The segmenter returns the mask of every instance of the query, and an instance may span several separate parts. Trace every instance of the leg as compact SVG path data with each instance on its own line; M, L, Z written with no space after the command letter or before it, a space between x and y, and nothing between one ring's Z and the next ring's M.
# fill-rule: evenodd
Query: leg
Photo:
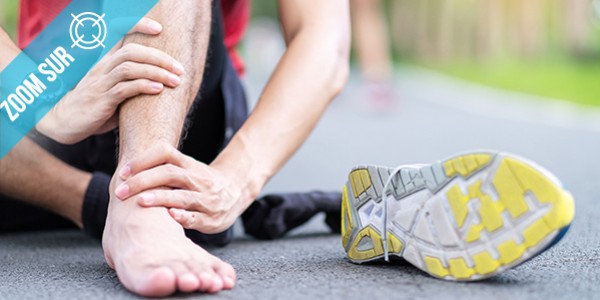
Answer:
M367 99L372 107L377 111L385 112L389 109L394 97L392 86L392 63L388 38L388 31L385 16L382 10L382 1L378 0L351 0L352 25L354 34L354 42L359 65L364 82L362 96Z
M119 201L114 196L114 188L118 183L118 176L113 176L107 222L103 238L103 246L107 261L111 267L115 268L120 279L126 287L136 293L146 296L162 296L171 294L177 290L184 291L204 290L214 292L233 286L235 275L231 266L212 256L185 237L182 227L172 219L165 208L141 208L133 201ZM126 39L126 43L134 42L160 48L173 56L185 65L186 71L182 84L176 89L165 91L158 97L151 99L133 98L122 106L120 112L120 141L119 164L129 159L158 141L165 141L175 145L179 144L180 136L188 110L200 83L208 45L208 34L210 30L211 8L209 2L163 0L149 13L152 18L160 21L164 28L162 35L155 38L136 36Z
M221 14L213 11L213 17L209 48L211 50L206 63L204 73L204 81L188 118L188 127L183 140L181 149L184 154L188 155L201 162L208 164L212 162L246 120L248 112L245 93L237 73L229 57L224 42ZM186 230L186 235L198 244L210 244L220 246L224 246L230 242L233 236L233 227L219 234L206 235L194 230Z
M34 130L9 153L0 163L0 217L0 231L41 230L82 227L89 235L100 238L106 217L106 210L108 203L108 183L115 168L115 135L111 133L92 137L73 145L60 144L38 133Z
M381 1L377 0L351 0L352 23L356 50L360 67L367 81L380 82L389 80L392 72L391 66L390 47L388 40L388 33L385 18L382 12Z
M55 213L82 227L81 214L83 198L91 178L90 174L67 165L45 151L26 137L0 162L0 189L5 196L21 199L30 199L28 204L34 205ZM13 200L4 205L20 210L24 213L31 212L32 209L17 205ZM34 223L23 224L23 229L29 227L36 227ZM3 213L14 213L11 209L3 210ZM54 177L56 173L63 174L60 178ZM50 216L40 213L43 218L50 218ZM27 218L32 216L22 216ZM14 188L19 185L18 189Z

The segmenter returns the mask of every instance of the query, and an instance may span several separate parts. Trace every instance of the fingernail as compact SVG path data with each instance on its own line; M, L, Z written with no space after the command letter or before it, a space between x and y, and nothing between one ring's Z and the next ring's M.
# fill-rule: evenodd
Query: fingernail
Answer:
M182 75L185 71L185 70L182 64L178 62L175 62L173 65L173 72L179 75Z
M161 24L155 21L151 21L149 25L149 28L154 32L159 33L161 32L163 28Z
M172 210L174 218L176 219L180 219L182 217L182 213L178 210Z
M151 82L151 88L156 91L161 91L163 88L164 87L162 83L155 82Z
M176 86L180 84L181 83L181 79L177 76L173 74L169 74L168 78L169 78L170 83Z
M126 184L120 184L115 191L116 196L117 196L122 199L123 199L128 196L129 192L129 186Z
M131 173L131 169L129 165L127 165L120 169L120 171L119 174L122 179L126 179L130 174Z
M154 193L145 193L139 196L142 198L142 202L146 205L150 205L153 204L156 197Z

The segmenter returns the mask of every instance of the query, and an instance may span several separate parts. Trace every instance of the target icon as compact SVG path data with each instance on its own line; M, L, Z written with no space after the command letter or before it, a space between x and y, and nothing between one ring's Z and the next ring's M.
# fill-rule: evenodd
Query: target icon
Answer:
M72 49L76 46L82 49L91 50L101 46L105 48L104 42L106 38L107 30L106 24L104 20L105 14L99 15L92 12L85 12L78 15L70 14L73 18L70 27L70 36L73 43L71 47Z

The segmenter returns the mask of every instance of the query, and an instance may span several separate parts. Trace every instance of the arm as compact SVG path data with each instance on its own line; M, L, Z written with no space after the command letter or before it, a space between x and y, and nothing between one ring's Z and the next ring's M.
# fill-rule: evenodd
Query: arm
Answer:
M180 81L179 75L183 74L183 66L173 58L160 50L140 45L133 44L123 47L117 46L91 69L75 88L63 97L36 126L41 133L61 143L70 144L78 142L91 135L107 132L117 127L117 121L116 108L128 98L142 94L156 95L162 92L165 86L170 87L177 87ZM22 52L12 41L8 35L0 28L0 71ZM162 30L162 25L149 18L144 18L129 32L147 35L158 35Z
M12 41L6 32L0 27L0 71L4 69L21 51Z
M119 104L131 95L142 93L159 93L163 83L172 85L167 79L176 61L166 54L155 49L145 48L142 52L123 51L117 48L96 65L74 90L69 93L38 125L38 129L43 133L62 142L75 142L92 134L104 124L110 125ZM91 179L92 175L69 166L51 155L27 138L24 138L9 154L0 161L0 192L6 195L52 211L69 219L81 227L81 207L84 195ZM4 69L21 51L0 27L0 70ZM161 25L145 17L131 31L155 35L161 32ZM152 78L157 80L153 82L161 85L160 89L148 90ZM130 73L115 74L124 66L129 67ZM106 84L110 78L114 84ZM114 97L115 93L120 93L120 97Z
M303 143L322 115L328 104L342 90L348 75L348 62L350 34L348 3L342 0L330 1L281 0L280 12L288 48L263 93L257 106L247 121L229 144L209 167L182 154L172 147L163 145L151 148L121 169L120 177L128 180L116 190L116 195L123 200L144 191L161 186L173 187L177 190L157 190L142 193L138 198L138 204L145 206L160 206L171 207L171 215L186 228L192 228L205 233L216 233L228 228L243 211L248 207L268 181Z
M316 125L329 103L344 87L348 74L350 34L348 1L339 0L331 1L279 0L280 17L288 47L250 117L230 143L211 165L231 176L236 177L245 191L247 201L252 201L258 194L264 185L298 149Z
M73 90L63 97L41 121L35 126L39 131L57 141L66 144L72 144L78 142L91 135L107 132L116 128L118 124L117 107L130 98L139 95L158 95L167 87L173 88L178 86L181 81L180 77L184 71L182 65L175 59L159 49L138 44L130 43L125 46L117 45L92 68ZM162 24L148 18L143 18L129 33L150 36L158 36L162 31Z
M183 66L172 57L156 48L130 43L125 46L117 45L92 68L73 90L66 94L36 126L39 131L57 141L66 144L76 143L91 135L107 132L116 128L118 124L117 108L129 98L139 95L158 95L167 87L173 88L178 86L181 81L179 77L184 73ZM142 34L148 36L158 36L162 30L162 24L148 18L143 18L130 32L130 34Z

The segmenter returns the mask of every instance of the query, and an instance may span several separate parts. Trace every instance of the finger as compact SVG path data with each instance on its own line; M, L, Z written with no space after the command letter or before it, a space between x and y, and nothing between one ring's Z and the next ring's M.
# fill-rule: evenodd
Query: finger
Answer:
M143 17L129 32L129 34L135 33L139 33L151 35L156 35L162 32L163 27L160 23L152 19L145 17Z
M173 190L155 190L141 193L137 199L138 204L143 207L164 207L173 208L204 213L206 213L207 209L202 202L200 194L180 189Z
M158 82L171 87L176 87L182 82L179 76L159 67L152 65L127 61L119 65L110 72L108 77L111 84L116 85L121 82L129 80L143 79L147 79Z
M89 77L100 76L106 74L112 70L113 66L114 57L111 52L116 52L120 47L115 46L109 53L101 58L87 73L84 77ZM95 83L101 85L104 91L108 90L108 89L115 84L108 83L110 82L103 80Z
M144 170L146 170L162 164L171 164L180 167L184 167L191 162L192 158L186 156L180 152L174 147L167 143L161 143L156 145L139 155L135 158L124 165L119 172L119 176L124 180L133 174L136 174Z
M110 69L114 69L119 65L127 61L135 62L145 64L154 65L178 75L182 75L184 72L184 68L175 58L158 49L133 43L129 43L116 51L114 55L111 56L111 61L109 65Z
M109 90L108 95L109 95L115 110L116 110L117 106L129 98L143 94L148 95L154 95L158 94L163 91L164 87L162 83L146 79L135 79L137 80L124 81L117 84Z
M206 214L198 212L194 212L176 208L172 208L168 210L172 217L186 229L193 229L209 234L215 232L207 232L206 228L202 228L202 220L209 218Z
M123 200L128 198L141 192L157 188L164 187L183 189L189 190L193 188L191 180L184 169L170 164L165 164L154 167L135 174L117 187L115 193L118 198Z
M156 35L162 32L163 28L161 24L154 20L146 17L142 17L132 28L130 24L136 20L133 18L116 18L111 21L110 24L111 31L115 31L117 33L122 35L138 33L152 35ZM109 55L113 54L122 47L123 43L123 38L109 51Z
M183 228L188 229L193 229L202 233L207 234L216 234L222 232L226 229L216 224L214 219L210 215L206 213L195 211L191 211L175 208L170 208L169 212L173 219L182 225Z

